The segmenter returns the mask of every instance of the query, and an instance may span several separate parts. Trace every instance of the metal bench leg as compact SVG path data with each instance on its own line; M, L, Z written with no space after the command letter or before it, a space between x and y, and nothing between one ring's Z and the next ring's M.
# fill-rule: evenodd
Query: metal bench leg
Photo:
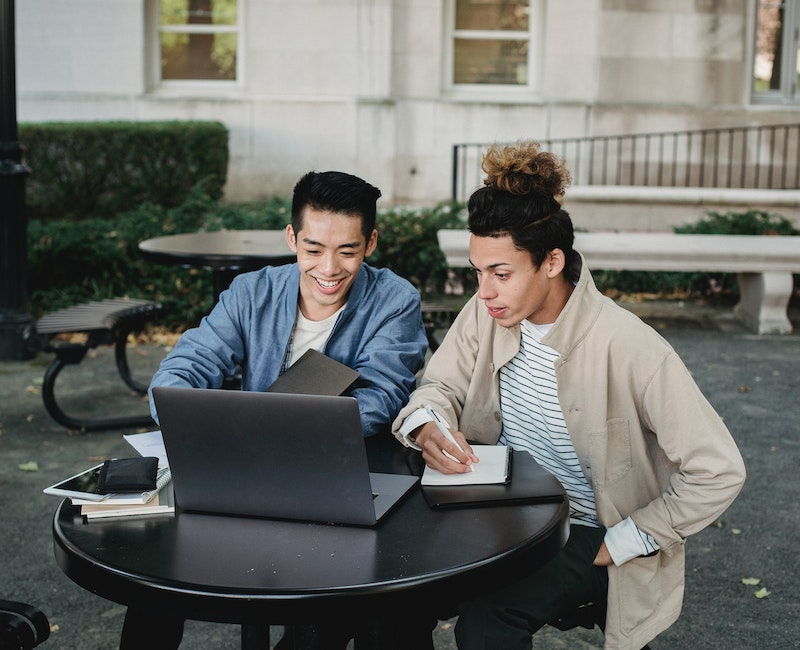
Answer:
M49 622L45 614L38 608L28 604L4 600L0 600L0 648L33 648L47 639L50 634Z
M56 357L46 371L42 387L42 396L45 408L55 421L69 429L83 431L93 431L123 428L152 427L154 423L150 415L100 419L79 419L69 416L58 405L55 398L55 382L60 372L67 365L80 363L89 348L81 345L66 345L55 349Z
M127 358L127 340L128 336L131 331L130 329L123 330L118 330L115 335L115 358L117 367L120 375L125 384L140 395L144 395L147 391L149 384L143 384L134 379L131 374Z

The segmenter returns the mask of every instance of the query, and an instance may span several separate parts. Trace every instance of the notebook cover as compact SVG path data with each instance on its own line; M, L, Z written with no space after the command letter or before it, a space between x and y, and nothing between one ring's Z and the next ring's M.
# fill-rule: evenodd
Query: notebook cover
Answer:
M563 501L565 494L564 488L555 477L539 465L529 453L522 451L516 451L511 453L511 481L506 484L439 486L421 486L422 493L429 506L434 509L498 506L514 504L557 503ZM416 454L415 464L422 464L420 454Z
M315 350L309 350L293 364L268 388L267 392L291 393L298 394L338 396L345 394L352 386L360 375L357 371Z

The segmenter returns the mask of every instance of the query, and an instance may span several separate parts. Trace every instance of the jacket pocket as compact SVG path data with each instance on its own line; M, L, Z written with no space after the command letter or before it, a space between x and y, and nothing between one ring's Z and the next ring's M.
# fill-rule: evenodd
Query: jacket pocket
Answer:
M619 576L620 598L620 610L623 614L620 627L624 635L630 634L657 612L663 595L661 558L655 557L640 557L627 563L620 568Z
M632 465L632 455L630 435L630 428L627 420L623 418L607 420L605 430L591 433L592 447L591 452L594 477L602 477L603 485L626 476L630 472Z

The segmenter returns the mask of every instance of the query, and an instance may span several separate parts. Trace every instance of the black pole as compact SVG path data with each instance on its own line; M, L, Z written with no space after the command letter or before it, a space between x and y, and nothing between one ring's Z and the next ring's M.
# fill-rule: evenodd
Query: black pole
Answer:
M33 329L33 318L27 312L27 224L25 210L25 181L28 171L22 162L22 148L18 140L16 104L15 45L15 23L14 0L0 0L0 352L0 360L19 360L30 358L33 354L25 341Z

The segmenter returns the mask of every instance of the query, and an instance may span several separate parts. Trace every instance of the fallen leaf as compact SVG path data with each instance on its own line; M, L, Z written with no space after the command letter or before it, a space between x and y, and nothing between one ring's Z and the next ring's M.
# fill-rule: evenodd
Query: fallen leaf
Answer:
M37 461L29 461L18 466L20 470L24 471L33 472L38 471L39 467Z
M35 395L39 395L40 393L39 389L32 385L30 385L26 387L26 391L30 393Z
M759 578L751 577L748 578L742 578L741 582L745 585L749 585L752 586L757 585L761 582Z
M752 392L752 388L748 386L741 386L737 389L741 393L747 393Z
M736 528L732 528L731 531L731 533L737 535L742 533L741 529Z
M754 591L754 596L759 599L764 598L770 595L771 591L770 593L764 586L763 588L755 592Z

